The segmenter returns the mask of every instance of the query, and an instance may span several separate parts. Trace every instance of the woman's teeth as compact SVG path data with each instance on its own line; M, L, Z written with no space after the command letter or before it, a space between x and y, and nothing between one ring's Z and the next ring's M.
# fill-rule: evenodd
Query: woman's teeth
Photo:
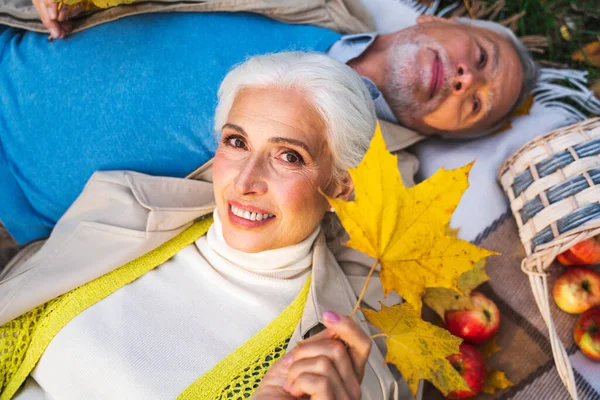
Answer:
M231 209L234 215L235 215L242 218L253 221L259 221L268 219L274 217L274 215L272 214L263 214L241 209L231 205Z

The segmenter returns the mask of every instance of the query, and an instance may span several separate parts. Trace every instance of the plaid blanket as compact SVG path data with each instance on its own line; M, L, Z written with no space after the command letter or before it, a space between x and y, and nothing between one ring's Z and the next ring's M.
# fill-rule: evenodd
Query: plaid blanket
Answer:
M488 367L506 372L507 376L515 386L498 392L493 396L482 394L477 399L503 399L566 400L571 399L564 387L554 365L547 329L533 297L527 276L520 268L525 252L519 239L517 225L510 213L506 213L475 240L476 244L501 253L501 255L488 258L487 272L491 279L479 289L498 305L501 315L501 325L496 344L503 349L494 355L488 362ZM552 315L559 335L567 350L573 365L580 400L600 400L600 393L592 386L598 387L600 379L600 365L587 361L578 350L573 338L573 328L578 317L561 312L551 299ZM423 399L430 400L443 398L436 389L428 385ZM554 280L563 269L558 265L553 265L549 271L549 287L552 287Z

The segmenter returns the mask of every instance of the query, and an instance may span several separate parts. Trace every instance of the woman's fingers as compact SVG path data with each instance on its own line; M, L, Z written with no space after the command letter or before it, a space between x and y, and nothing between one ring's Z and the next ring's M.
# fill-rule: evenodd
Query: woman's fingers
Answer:
M286 388L289 392L292 395L296 398L305 398L304 395L309 396L311 400L345 400L348 398L343 394L338 392L335 388L330 385L330 380L326 377L321 375L306 373L299 376L297 380Z
M70 18L82 12L83 10L82 6L77 6L70 10L68 6L64 6L59 10L55 0L32 0L33 4L37 11L43 24L49 31L53 39L63 38L64 36L72 30L72 24L67 20Z
M360 381L346 346L341 340L335 339L324 339L317 341L306 341L302 342L295 348L293 353L294 361L293 367L299 361L308 359L312 360L316 360L315 370L311 372L322 372L324 375L328 373L327 369L328 365L324 364L324 359L329 360L331 365L340 377L343 383L350 393L360 392ZM293 381L296 377L294 373L298 374L298 370L292 368L288 375L288 382Z
M48 7L45 0L34 0L33 3L38 13L43 24L50 32L53 38L59 38L61 34L61 29L59 23L55 20L56 16L55 11L56 7ZM54 13L52 19L48 12ZM53 2L54 6L57 5Z
M295 396L310 395L312 399L350 399L355 400L360 398L361 394L360 386L355 378L352 379L352 385L345 382L331 359L323 354L315 357L295 360L289 368L288 375L288 382L285 388L289 393Z
M69 14L69 7L67 6L63 6L58 13L58 18L56 19L60 22L62 22L66 20Z
M292 362L292 354L287 354L286 356L276 362L268 371L263 378L259 386L256 390L253 396L253 400L292 400L295 398L283 389L287 381L289 367Z
M327 311L323 313L323 322L326 327L337 335L348 347L348 352L352 361L354 368L359 380L362 381L363 376L366 363L371 350L372 342L369 336L352 320L347 317L338 314L332 311Z

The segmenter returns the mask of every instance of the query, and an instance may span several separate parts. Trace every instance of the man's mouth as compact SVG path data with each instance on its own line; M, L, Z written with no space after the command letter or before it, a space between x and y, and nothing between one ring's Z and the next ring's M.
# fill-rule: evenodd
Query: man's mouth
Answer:
M431 65L430 91L430 99L434 98L441 88L443 84L444 80L444 70L443 65L441 61L437 52L435 52L435 57Z
M229 202L229 215L231 220L236 223L246 226L254 226L261 225L276 217L267 211L255 207L234 202Z

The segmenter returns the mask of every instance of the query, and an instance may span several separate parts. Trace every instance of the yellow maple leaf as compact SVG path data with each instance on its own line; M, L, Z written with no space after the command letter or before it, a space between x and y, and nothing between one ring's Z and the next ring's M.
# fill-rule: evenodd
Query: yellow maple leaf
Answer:
M460 390L468 390L468 386L461 376L446 359L446 357L459 352L459 346L462 341L445 330L422 320L417 312L407 302L390 307L383 305L379 312L366 309L361 309L369 322L385 334L388 349L385 361L392 363L397 367L407 382L413 394L417 392L419 380L424 379L428 380L446 395L451 391Z
M534 102L534 99L532 95L527 96L522 105L513 111L510 115L510 119L508 120L493 133L497 134L512 128L512 124L511 119L522 116L529 115L529 114Z
M571 58L575 61L584 61L591 65L596 67L600 67L600 41L597 41L586 44L582 49L574 51Z
M496 335L489 340L477 346L476 347L483 357L487 359L490 358L496 353L502 350L503 349L499 347L496 342Z
M72 6L78 5L82 6L86 10L91 9L95 7L103 9L116 6L123 4L128 4L133 3L137 0L60 0L56 3L74 7Z
M482 391L483 392L488 394L493 395L497 389L502 390L507 388L513 385L511 381L506 377L505 373L497 370L488 370Z
M350 237L346 245L377 259L381 265L380 276L385 294L394 289L420 313L422 305L421 297L426 287L443 287L460 291L457 285L458 276L473 268L476 262L495 253L481 248L446 233L446 229L463 193L468 186L468 174L472 164L453 170L440 170L423 182L411 188L404 187L397 166L397 158L387 151L379 126L378 126L368 151L358 167L349 169L355 188L355 201L348 202L337 199L328 198Z

